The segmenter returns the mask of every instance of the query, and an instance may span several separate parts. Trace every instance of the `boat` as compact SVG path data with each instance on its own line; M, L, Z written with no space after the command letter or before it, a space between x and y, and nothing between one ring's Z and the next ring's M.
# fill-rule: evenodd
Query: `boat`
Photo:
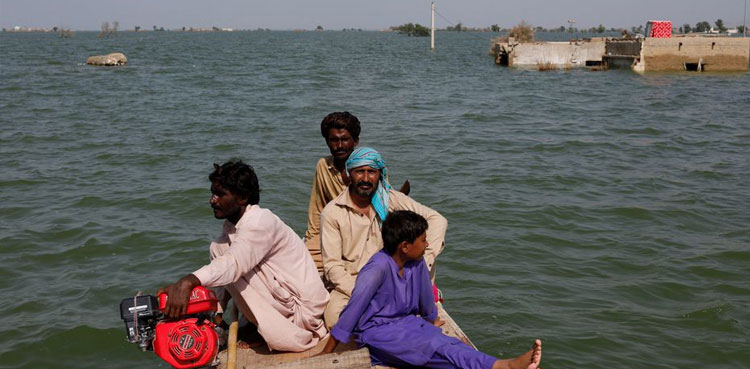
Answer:
M364 347L359 349L353 341L346 344L339 344L333 353L320 355L328 339L326 338L313 348L306 351L297 353L281 352L270 352L267 346L263 345L247 349L237 349L236 367L248 369L261 368L288 369L326 369L330 368L339 369L372 368L390 368L383 366L372 366L368 349ZM457 338L475 349L476 347L446 311L441 303L437 303L439 319L445 322L441 327L444 334ZM227 369L228 350L223 350L218 355L218 369Z

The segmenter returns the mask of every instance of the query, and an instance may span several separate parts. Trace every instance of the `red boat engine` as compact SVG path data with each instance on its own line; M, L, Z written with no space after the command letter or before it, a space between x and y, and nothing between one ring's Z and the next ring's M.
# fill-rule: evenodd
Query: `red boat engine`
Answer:
M166 305L167 298L166 294L160 294L157 298L151 295L143 295L125 299L120 303L121 317L125 322L128 339L131 343L136 343L143 351L152 350L165 361L177 369L195 368L211 364L218 352L219 339L214 322L214 317L217 310L218 302L214 292L199 286L192 291L188 305L186 315L175 320L166 320L162 312Z

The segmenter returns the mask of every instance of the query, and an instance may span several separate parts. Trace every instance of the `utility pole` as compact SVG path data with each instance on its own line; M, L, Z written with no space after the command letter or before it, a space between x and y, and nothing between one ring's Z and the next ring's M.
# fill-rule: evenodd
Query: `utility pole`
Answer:
M434 1L431 1L431 50L435 50L435 5Z
M574 31L573 29L573 25L577 22L574 20L568 20L569 25L571 33ZM577 31L575 31L575 37L577 40Z

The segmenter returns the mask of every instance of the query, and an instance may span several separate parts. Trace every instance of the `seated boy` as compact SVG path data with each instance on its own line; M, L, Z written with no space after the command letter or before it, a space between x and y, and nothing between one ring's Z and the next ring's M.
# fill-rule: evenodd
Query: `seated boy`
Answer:
M478 368L537 369L541 360L541 340L536 340L531 350L516 358L501 360L478 351L455 338L443 334L437 326L443 323L437 319L437 308L434 301L428 269L423 259L423 255L427 246L426 236L427 222L422 216L410 211L396 211L387 215L382 225L383 250L373 255L360 271L349 302L342 312L338 321L331 331L332 335L322 353L331 353L339 342L348 342L352 335L359 346L368 346L372 364L400 367L424 366L431 368Z

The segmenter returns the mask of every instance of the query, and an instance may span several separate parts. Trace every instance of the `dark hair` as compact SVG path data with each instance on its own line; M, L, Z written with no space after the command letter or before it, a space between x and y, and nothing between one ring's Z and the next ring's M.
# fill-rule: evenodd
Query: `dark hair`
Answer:
M249 205L254 205L259 203L259 185L257 177L252 166L246 164L240 160L235 161L229 161L221 165L214 164L214 171L209 175L209 179L212 183L217 182L223 187L235 195L247 199Z
M361 128L360 127L360 123L357 117L347 111L342 112L334 112L327 115L321 122L321 133L323 137L327 139L329 134L330 129L346 129L354 140L358 140Z
M382 237L384 245L384 249L391 255L395 253L400 243L405 241L412 244L416 239L426 232L428 224L425 218L418 214L408 210L400 210L389 213L382 225Z

